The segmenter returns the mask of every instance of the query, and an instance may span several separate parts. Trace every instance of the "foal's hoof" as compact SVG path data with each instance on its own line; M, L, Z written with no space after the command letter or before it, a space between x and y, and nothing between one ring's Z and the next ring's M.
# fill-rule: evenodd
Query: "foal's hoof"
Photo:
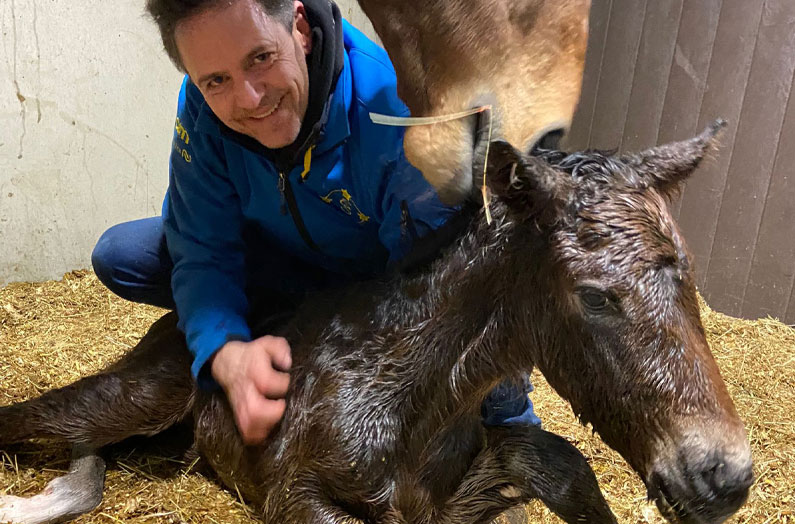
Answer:
M41 493L31 497L0 496L0 524L56 524L69 521L96 508L101 502L104 483L105 461L92 450L76 446L68 474L50 481Z
M102 499L102 490L98 491L91 486L79 487L71 484L68 477L59 477L50 482L40 494L30 497L0 496L0 524L55 524L69 521L92 510L99 505Z
M0 523L5 524L37 524L41 522L46 522L39 519L33 518L28 514L26 515L29 504L27 502L29 499L11 496L0 496Z
M76 486L68 476L53 479L40 494L30 497L0 496L0 524L56 524L70 521L98 506L102 499L102 489L97 490L92 486Z
M0 523L5 524L50 524L64 521L54 520L48 517L49 512L45 501L39 494L38 496L27 498L12 496L0 496Z

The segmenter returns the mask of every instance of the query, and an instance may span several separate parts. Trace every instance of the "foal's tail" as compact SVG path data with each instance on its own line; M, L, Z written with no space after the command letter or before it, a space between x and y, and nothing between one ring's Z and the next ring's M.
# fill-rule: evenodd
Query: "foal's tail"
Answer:
M84 378L68 386L48 392L37 398L0 408L0 444L14 443L33 438L54 438L96 447L118 442L134 435L153 435L184 419L191 412L195 395L194 383L190 373L191 357L184 340L176 325L176 315L171 313L158 320L134 349L115 364L95 375Z

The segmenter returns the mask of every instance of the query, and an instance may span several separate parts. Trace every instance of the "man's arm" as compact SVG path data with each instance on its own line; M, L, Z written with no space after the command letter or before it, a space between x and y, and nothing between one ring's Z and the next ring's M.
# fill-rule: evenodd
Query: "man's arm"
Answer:
M200 96L186 79L181 92L170 163L169 187L164 212L164 227L169 253L174 264L172 275L172 289L179 316L179 327L186 335L188 346L194 356L193 373L202 387L213 387L211 377L206 374L205 364L215 352L230 340L249 341L252 336L246 321L248 303L245 294L245 248L242 238L242 215L238 195L227 173L220 143L195 130Z
M187 80L180 95L180 101L170 164L170 186L166 204L164 225L169 251L173 261L172 288L179 317L179 327L186 335L189 348L194 355L192 370L201 387L213 387L216 382L223 388L235 413L237 425L245 442L252 444L260 442L283 415L285 407L284 399L289 383L290 351L283 338L265 337L252 341L247 321L248 301L245 292L245 249L241 231L243 220L238 194L227 174L221 146L218 142L196 131L194 126L198 104L188 92Z

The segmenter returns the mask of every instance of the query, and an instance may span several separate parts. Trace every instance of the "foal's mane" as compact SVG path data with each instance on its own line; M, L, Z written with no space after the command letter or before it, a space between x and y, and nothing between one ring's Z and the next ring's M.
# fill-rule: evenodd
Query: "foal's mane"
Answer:
M626 182L630 182L628 175L628 167L616 154L616 150L596 150L596 149L571 152L556 150L534 149L532 156L545 162L557 170L570 174L577 184L592 182L601 185L614 185L617 179Z

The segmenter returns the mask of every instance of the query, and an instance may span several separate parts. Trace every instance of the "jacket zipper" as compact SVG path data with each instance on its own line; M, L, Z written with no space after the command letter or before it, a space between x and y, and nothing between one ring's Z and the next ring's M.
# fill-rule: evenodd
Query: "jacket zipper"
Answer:
M279 178L277 186L280 193L280 212L283 216L287 214L286 200L285 196L286 178L283 172L279 172Z
M311 237L300 214L292 188L288 178L284 172L279 172L278 189L281 196L281 204L280 208L282 215L286 215L288 210L299 233L304 241L310 249L320 253L320 249L315 243Z

